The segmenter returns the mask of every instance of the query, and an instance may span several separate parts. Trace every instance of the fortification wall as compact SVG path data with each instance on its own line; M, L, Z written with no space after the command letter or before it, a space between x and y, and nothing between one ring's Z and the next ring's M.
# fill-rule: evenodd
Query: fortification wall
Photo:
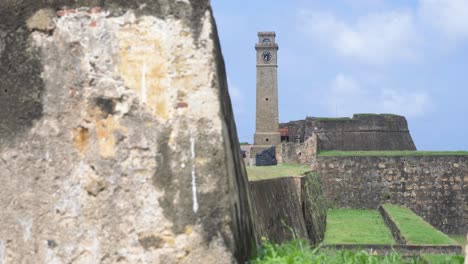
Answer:
M309 117L304 120L294 121L285 124L281 124L281 127L288 126L289 138L289 142L303 142L312 136L315 132L318 137L318 150L325 150L416 150L415 145L410 135L405 117L401 116L385 114L380 115L374 114L357 114L350 118L317 118Z
M257 233L257 237L265 237L272 241L279 243L285 242L295 238L300 238L308 240L312 245L316 245L322 241L324 237L326 226L326 204L321 189L321 184L320 179L316 173L308 172L304 176L298 177L288 177L249 182L254 210L255 220L255 229Z
M436 227L447 233L466 233L468 226L468 156L422 156L400 157L328 157L318 156L318 172L322 180L322 186L325 197L332 206L354 208L377 208L380 203L388 202L405 205Z
M284 163L304 165L309 166L314 170L316 165L317 147L317 137L314 133L314 135L302 143L288 142L283 142L276 146L276 158L279 163Z
M209 1L205 0L171 1L161 0L95 1L50 0L46 1L25 0L21 1L0 1L0 259L1 263L243 263L250 259L251 248L255 243L249 205L248 185L239 147L227 86L224 64Z

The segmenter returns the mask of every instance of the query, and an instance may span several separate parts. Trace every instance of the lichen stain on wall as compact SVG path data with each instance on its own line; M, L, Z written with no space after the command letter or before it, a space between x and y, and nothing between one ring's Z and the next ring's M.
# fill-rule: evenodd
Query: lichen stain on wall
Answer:
M72 130L73 136L73 140L75 147L79 152L83 154L87 147L89 142L89 132L88 128L87 128L80 126Z
M99 144L99 151L101 156L106 157L111 157L115 156L115 145L116 141L115 139L114 132L118 127L118 125L111 114L107 118L96 121L96 128L97 136Z
M120 124L120 117L107 112L105 111L110 109L101 109L102 106L98 106L94 103L88 107L86 120L85 121L92 124L90 128L80 127L73 129L73 139L75 147L82 155L86 150L88 145L97 141L100 156L107 158L111 158L115 157L117 140L116 136L118 132L124 134L128 133L128 129Z
M168 104L170 98L167 89L169 85L168 70L168 65L169 61L167 48L165 48L161 40L162 36L158 36L156 30L150 21L142 21L135 23L124 25L117 34L119 41L119 48L118 53L119 57L118 70L124 81L126 86L132 89L140 95L142 102L146 103L156 116L162 120L167 120L169 116L170 112Z

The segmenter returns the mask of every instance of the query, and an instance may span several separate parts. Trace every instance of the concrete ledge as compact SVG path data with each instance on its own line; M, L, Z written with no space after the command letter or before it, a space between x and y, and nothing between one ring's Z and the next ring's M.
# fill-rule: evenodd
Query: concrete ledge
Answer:
M423 254L453 254L458 255L462 254L462 247L459 245L403 245L399 244L393 245L367 244L331 244L329 245L323 245L320 249L343 250L368 250L379 255L387 255L393 252L396 252L404 256L411 256Z
M392 235L396 241L400 244L407 244L407 242L405 238L401 233L399 229L394 220L384 207L381 205L379 205L378 210L380 213L384 221L387 226L391 231Z

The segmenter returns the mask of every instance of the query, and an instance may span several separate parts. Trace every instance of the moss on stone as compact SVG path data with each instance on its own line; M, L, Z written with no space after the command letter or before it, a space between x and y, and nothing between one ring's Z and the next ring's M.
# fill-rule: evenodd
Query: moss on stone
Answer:
M308 233L310 241L312 245L316 245L324 239L326 227L327 210L327 206L326 201L323 195L321 187L321 179L315 171L311 171L304 173L302 192L303 212L305 221L306 229Z

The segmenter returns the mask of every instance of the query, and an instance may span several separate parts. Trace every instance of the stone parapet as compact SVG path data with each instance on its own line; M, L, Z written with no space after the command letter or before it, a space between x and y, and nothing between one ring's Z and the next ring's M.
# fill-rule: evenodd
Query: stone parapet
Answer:
M315 133L318 137L318 150L357 150L361 151L372 150L416 150L416 147L409 132L407 122L404 116L384 114L380 115L376 114L357 114L350 118L323 118L309 117L304 120L292 121L288 123L280 124L280 127L288 127L290 142L300 143L305 141Z
M389 203L405 205L438 229L446 233L465 233L468 227L468 194L467 190L468 178L468 156L409 156L387 157L368 156L354 157L326 157L318 155L317 160L318 165L317 170L322 180L322 185L325 197L332 206L350 208L367 208L374 209L384 203Z

